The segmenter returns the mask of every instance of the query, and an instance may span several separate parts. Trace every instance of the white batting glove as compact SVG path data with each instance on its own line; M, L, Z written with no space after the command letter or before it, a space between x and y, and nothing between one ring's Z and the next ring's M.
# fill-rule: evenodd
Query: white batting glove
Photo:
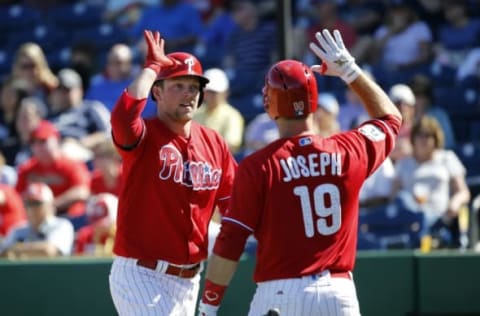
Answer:
M309 46L316 56L322 60L322 65L312 65L311 70L317 72L323 75L338 76L348 84L349 84L357 78L361 72L360 67L356 64L354 59L345 47L340 32L334 29L333 33L334 39L327 29L325 29L321 32L317 32L316 37L318 44L311 42Z
M198 316L216 316L219 308L219 306L216 306L204 303L205 302L200 302L198 308Z

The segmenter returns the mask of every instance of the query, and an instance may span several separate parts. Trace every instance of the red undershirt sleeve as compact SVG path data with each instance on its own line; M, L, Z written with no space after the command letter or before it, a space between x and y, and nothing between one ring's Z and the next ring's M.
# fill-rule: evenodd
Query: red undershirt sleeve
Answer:
M125 89L121 96L112 110L111 117L112 132L113 138L116 144L122 147L130 147L138 143L143 132L144 126L141 116L146 104L147 99L133 99Z
M247 238L251 235L252 232L245 228L233 222L227 220L223 220L221 230L216 240L213 251L215 254L230 260L238 261L240 257L243 252Z

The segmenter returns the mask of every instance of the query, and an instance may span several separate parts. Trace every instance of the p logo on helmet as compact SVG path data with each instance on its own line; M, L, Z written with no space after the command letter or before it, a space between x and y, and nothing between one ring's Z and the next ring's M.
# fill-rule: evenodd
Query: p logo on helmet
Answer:
M265 110L273 120L280 117L287 118L302 118L316 111L318 95L316 78L310 68L306 65L300 62L293 60L284 60L273 65L268 72L265 79L265 86L263 90L264 98L264 106Z
M161 80L170 79L183 76L192 76L198 78L200 85L200 91L199 105L201 105L203 100L203 89L210 80L203 75L203 69L201 64L197 58L191 54L183 52L175 52L167 55L167 57L175 61L175 65L168 67L163 67L158 74L155 83ZM152 93L152 99L155 100L155 99Z

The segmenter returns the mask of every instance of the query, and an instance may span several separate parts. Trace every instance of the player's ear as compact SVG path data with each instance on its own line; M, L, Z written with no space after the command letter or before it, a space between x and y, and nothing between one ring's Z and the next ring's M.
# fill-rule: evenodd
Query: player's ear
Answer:
M158 82L157 82L153 84L151 91L151 96L153 100L161 100L163 95L162 84Z

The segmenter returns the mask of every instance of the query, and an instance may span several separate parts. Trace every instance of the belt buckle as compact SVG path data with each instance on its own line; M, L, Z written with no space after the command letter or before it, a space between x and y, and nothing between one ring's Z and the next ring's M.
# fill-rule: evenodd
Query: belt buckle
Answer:
M188 270L183 267L179 267L178 276L182 278L184 278L186 277L182 274L186 271Z

